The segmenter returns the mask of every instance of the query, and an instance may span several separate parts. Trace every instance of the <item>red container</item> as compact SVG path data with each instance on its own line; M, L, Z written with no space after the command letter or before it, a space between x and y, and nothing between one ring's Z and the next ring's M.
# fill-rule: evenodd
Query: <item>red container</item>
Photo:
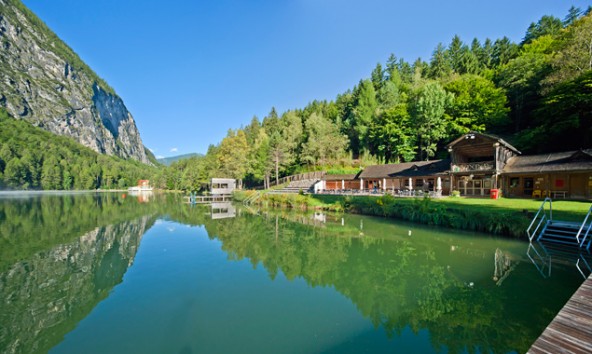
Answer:
M490 192L490 198L493 199L498 199L499 197L499 190L497 189L491 189Z

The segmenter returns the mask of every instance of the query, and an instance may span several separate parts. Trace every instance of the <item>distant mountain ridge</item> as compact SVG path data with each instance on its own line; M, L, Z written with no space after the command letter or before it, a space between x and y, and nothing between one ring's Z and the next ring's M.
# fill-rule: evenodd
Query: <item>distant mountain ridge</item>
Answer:
M101 153L151 164L148 158L134 119L119 96L62 41L37 17L18 0L0 0L0 102L0 107L4 107L12 116L29 121L34 125L56 134L72 137L81 144Z
M166 166L170 166L173 162L176 162L181 160L188 159L194 157L203 157L203 154L195 153L188 153L190 154L185 154L176 156L161 158L157 159L158 162Z

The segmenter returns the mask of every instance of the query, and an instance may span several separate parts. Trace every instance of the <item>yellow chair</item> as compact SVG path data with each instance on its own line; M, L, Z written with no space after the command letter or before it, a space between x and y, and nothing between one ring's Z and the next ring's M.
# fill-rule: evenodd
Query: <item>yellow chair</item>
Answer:
M538 189L534 190L533 189L532 196L533 198L537 198L535 197L541 198L542 196L542 191Z

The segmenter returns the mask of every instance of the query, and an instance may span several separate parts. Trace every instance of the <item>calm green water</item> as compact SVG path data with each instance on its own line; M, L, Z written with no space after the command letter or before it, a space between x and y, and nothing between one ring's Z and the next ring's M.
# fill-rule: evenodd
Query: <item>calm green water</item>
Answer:
M547 258L533 264L527 254L528 243L352 215L342 217L282 212L255 215L246 210L218 207L214 216L208 207L189 207L175 197L157 195L143 203L130 196L85 194L60 196L0 196L0 353L381 353L488 353L525 352L584 279L575 266L578 255ZM544 253L540 246L528 254Z

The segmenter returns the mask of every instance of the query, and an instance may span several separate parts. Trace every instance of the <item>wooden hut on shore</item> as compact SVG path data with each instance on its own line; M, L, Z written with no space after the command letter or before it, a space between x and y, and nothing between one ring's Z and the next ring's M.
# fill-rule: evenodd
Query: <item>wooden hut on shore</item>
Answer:
M328 174L324 174L319 184L315 186L315 190L326 191L338 191L358 189L359 187L359 182L356 178L358 174L336 174L332 175Z
M491 135L473 132L471 132L460 137L449 144L448 149L451 161L450 165L451 189L460 191L461 195L470 196L489 196L491 189L498 189L502 186L500 177L507 162L510 158L522 154L517 149L502 139Z
M510 197L525 197L540 198L548 196L555 198L592 199L592 149L535 155L523 155L514 147L502 139L493 135L471 132L461 136L448 145L450 159L429 161L422 161L368 166L358 174L338 175L325 175L315 188L315 192L334 191L414 191L435 192L439 183L441 195L449 195L454 189L464 196L487 197L502 190L503 195Z
M434 160L432 161L419 161L394 164L374 165L366 167L358 176L360 186L359 188L363 190L372 190L374 189L395 191L400 190L414 190L435 191L438 177L440 177L442 182L442 191L446 190L446 194L448 194L449 188L449 181L448 172L450 164L449 160Z
M515 156L509 159L502 172L503 179L502 188L506 196L515 197L527 197L540 198L548 196L555 198L588 199L592 198L592 149L584 150L525 156Z

